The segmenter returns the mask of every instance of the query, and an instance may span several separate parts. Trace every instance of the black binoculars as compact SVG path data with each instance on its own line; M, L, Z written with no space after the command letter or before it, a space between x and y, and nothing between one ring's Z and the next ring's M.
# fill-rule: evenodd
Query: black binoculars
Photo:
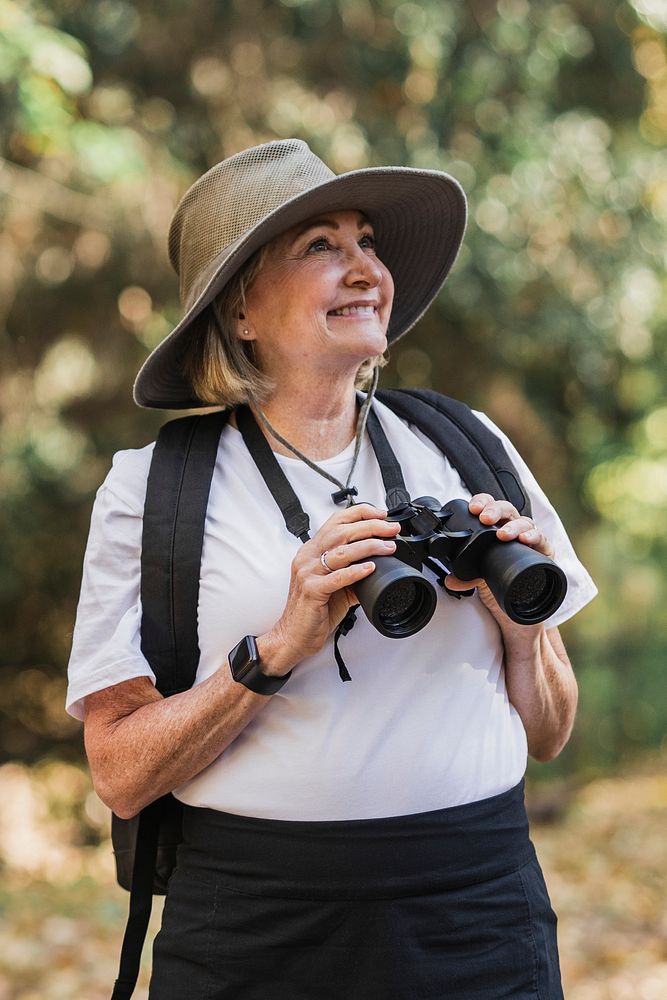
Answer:
M484 579L502 610L515 622L527 625L539 623L551 616L561 604L567 591L567 581L564 573L552 560L518 541L499 542L496 535L499 526L485 526L468 510L468 501L456 499L442 505L435 498L426 496L402 505L389 513L388 520L400 522L401 530L396 539L396 552L390 556L374 556L375 571L354 586L357 598L368 619L381 634L393 638L403 638L415 634L429 622L436 608L437 596L434 586L421 572L423 565L431 568L442 582L442 569L453 573L461 580Z

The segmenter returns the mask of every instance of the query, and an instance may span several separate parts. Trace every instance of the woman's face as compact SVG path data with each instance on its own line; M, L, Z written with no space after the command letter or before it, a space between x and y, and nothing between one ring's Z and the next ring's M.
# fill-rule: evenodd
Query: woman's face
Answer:
M287 366L290 371L320 369L354 372L365 359L382 353L387 347L386 334L392 306L394 286L390 272L377 257L372 227L360 211L338 211L326 213L291 229L272 243L261 270L246 293L246 314L239 322L238 335L253 341L259 366L267 374L276 378Z

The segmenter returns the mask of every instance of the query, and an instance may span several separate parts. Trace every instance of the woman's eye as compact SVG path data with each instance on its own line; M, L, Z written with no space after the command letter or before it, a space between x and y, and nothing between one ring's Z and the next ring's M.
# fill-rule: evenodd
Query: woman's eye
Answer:
M308 251L327 249L331 248L330 247L330 243L325 237L321 237L314 240L310 243L308 247Z
M318 252L335 249L327 237L322 236L311 241L308 245L307 252ZM375 237L369 233L360 237L359 244L364 250L375 250Z

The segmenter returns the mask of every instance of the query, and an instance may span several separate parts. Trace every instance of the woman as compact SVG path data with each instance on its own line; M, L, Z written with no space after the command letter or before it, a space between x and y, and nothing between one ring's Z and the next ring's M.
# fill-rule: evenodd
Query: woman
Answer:
M140 648L139 564L143 502L151 448L120 453L95 503L70 666L69 711L85 721L86 746L97 793L120 816L129 817L169 790L186 803L185 836L155 947L151 998L426 998L561 998L554 916L527 832L521 785L528 751L540 761L554 758L569 737L576 705L576 683L557 628L596 593L552 508L510 443L503 439L532 499L535 522L488 493L473 497L435 446L376 401L372 405L398 459L410 496L464 497L483 524L500 526L498 536L555 557L569 578L567 600L546 625L518 626L504 615L481 579L474 597L458 602L442 591L429 626L401 642L380 635L362 615L344 644L355 682L342 685L332 663L332 633L356 600L353 586L374 572L374 558L393 552L398 525L387 520L378 464L363 427L381 355L425 312L451 267L463 235L466 202L458 184L444 173L396 168L365 169L337 177L298 140L286 140L250 149L216 165L185 194L170 229L170 255L180 278L185 317L145 363L134 387L139 405L164 407L249 404L311 522L311 539L301 542L289 533L232 417L222 433L207 514L199 599L200 664L193 689L163 700ZM359 502L341 509L334 504L328 478L357 490ZM448 576L449 591L466 591L472 584ZM356 391L372 382L364 406Z

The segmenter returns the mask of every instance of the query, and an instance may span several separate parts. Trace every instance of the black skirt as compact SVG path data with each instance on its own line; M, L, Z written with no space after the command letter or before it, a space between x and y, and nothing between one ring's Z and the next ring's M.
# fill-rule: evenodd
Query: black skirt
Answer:
M528 832L522 783L510 791L478 802L414 815L368 820L325 822L272 821L186 807L184 840L165 904L162 928L156 939L149 1000L477 1000L562 1000L556 937L556 920Z

